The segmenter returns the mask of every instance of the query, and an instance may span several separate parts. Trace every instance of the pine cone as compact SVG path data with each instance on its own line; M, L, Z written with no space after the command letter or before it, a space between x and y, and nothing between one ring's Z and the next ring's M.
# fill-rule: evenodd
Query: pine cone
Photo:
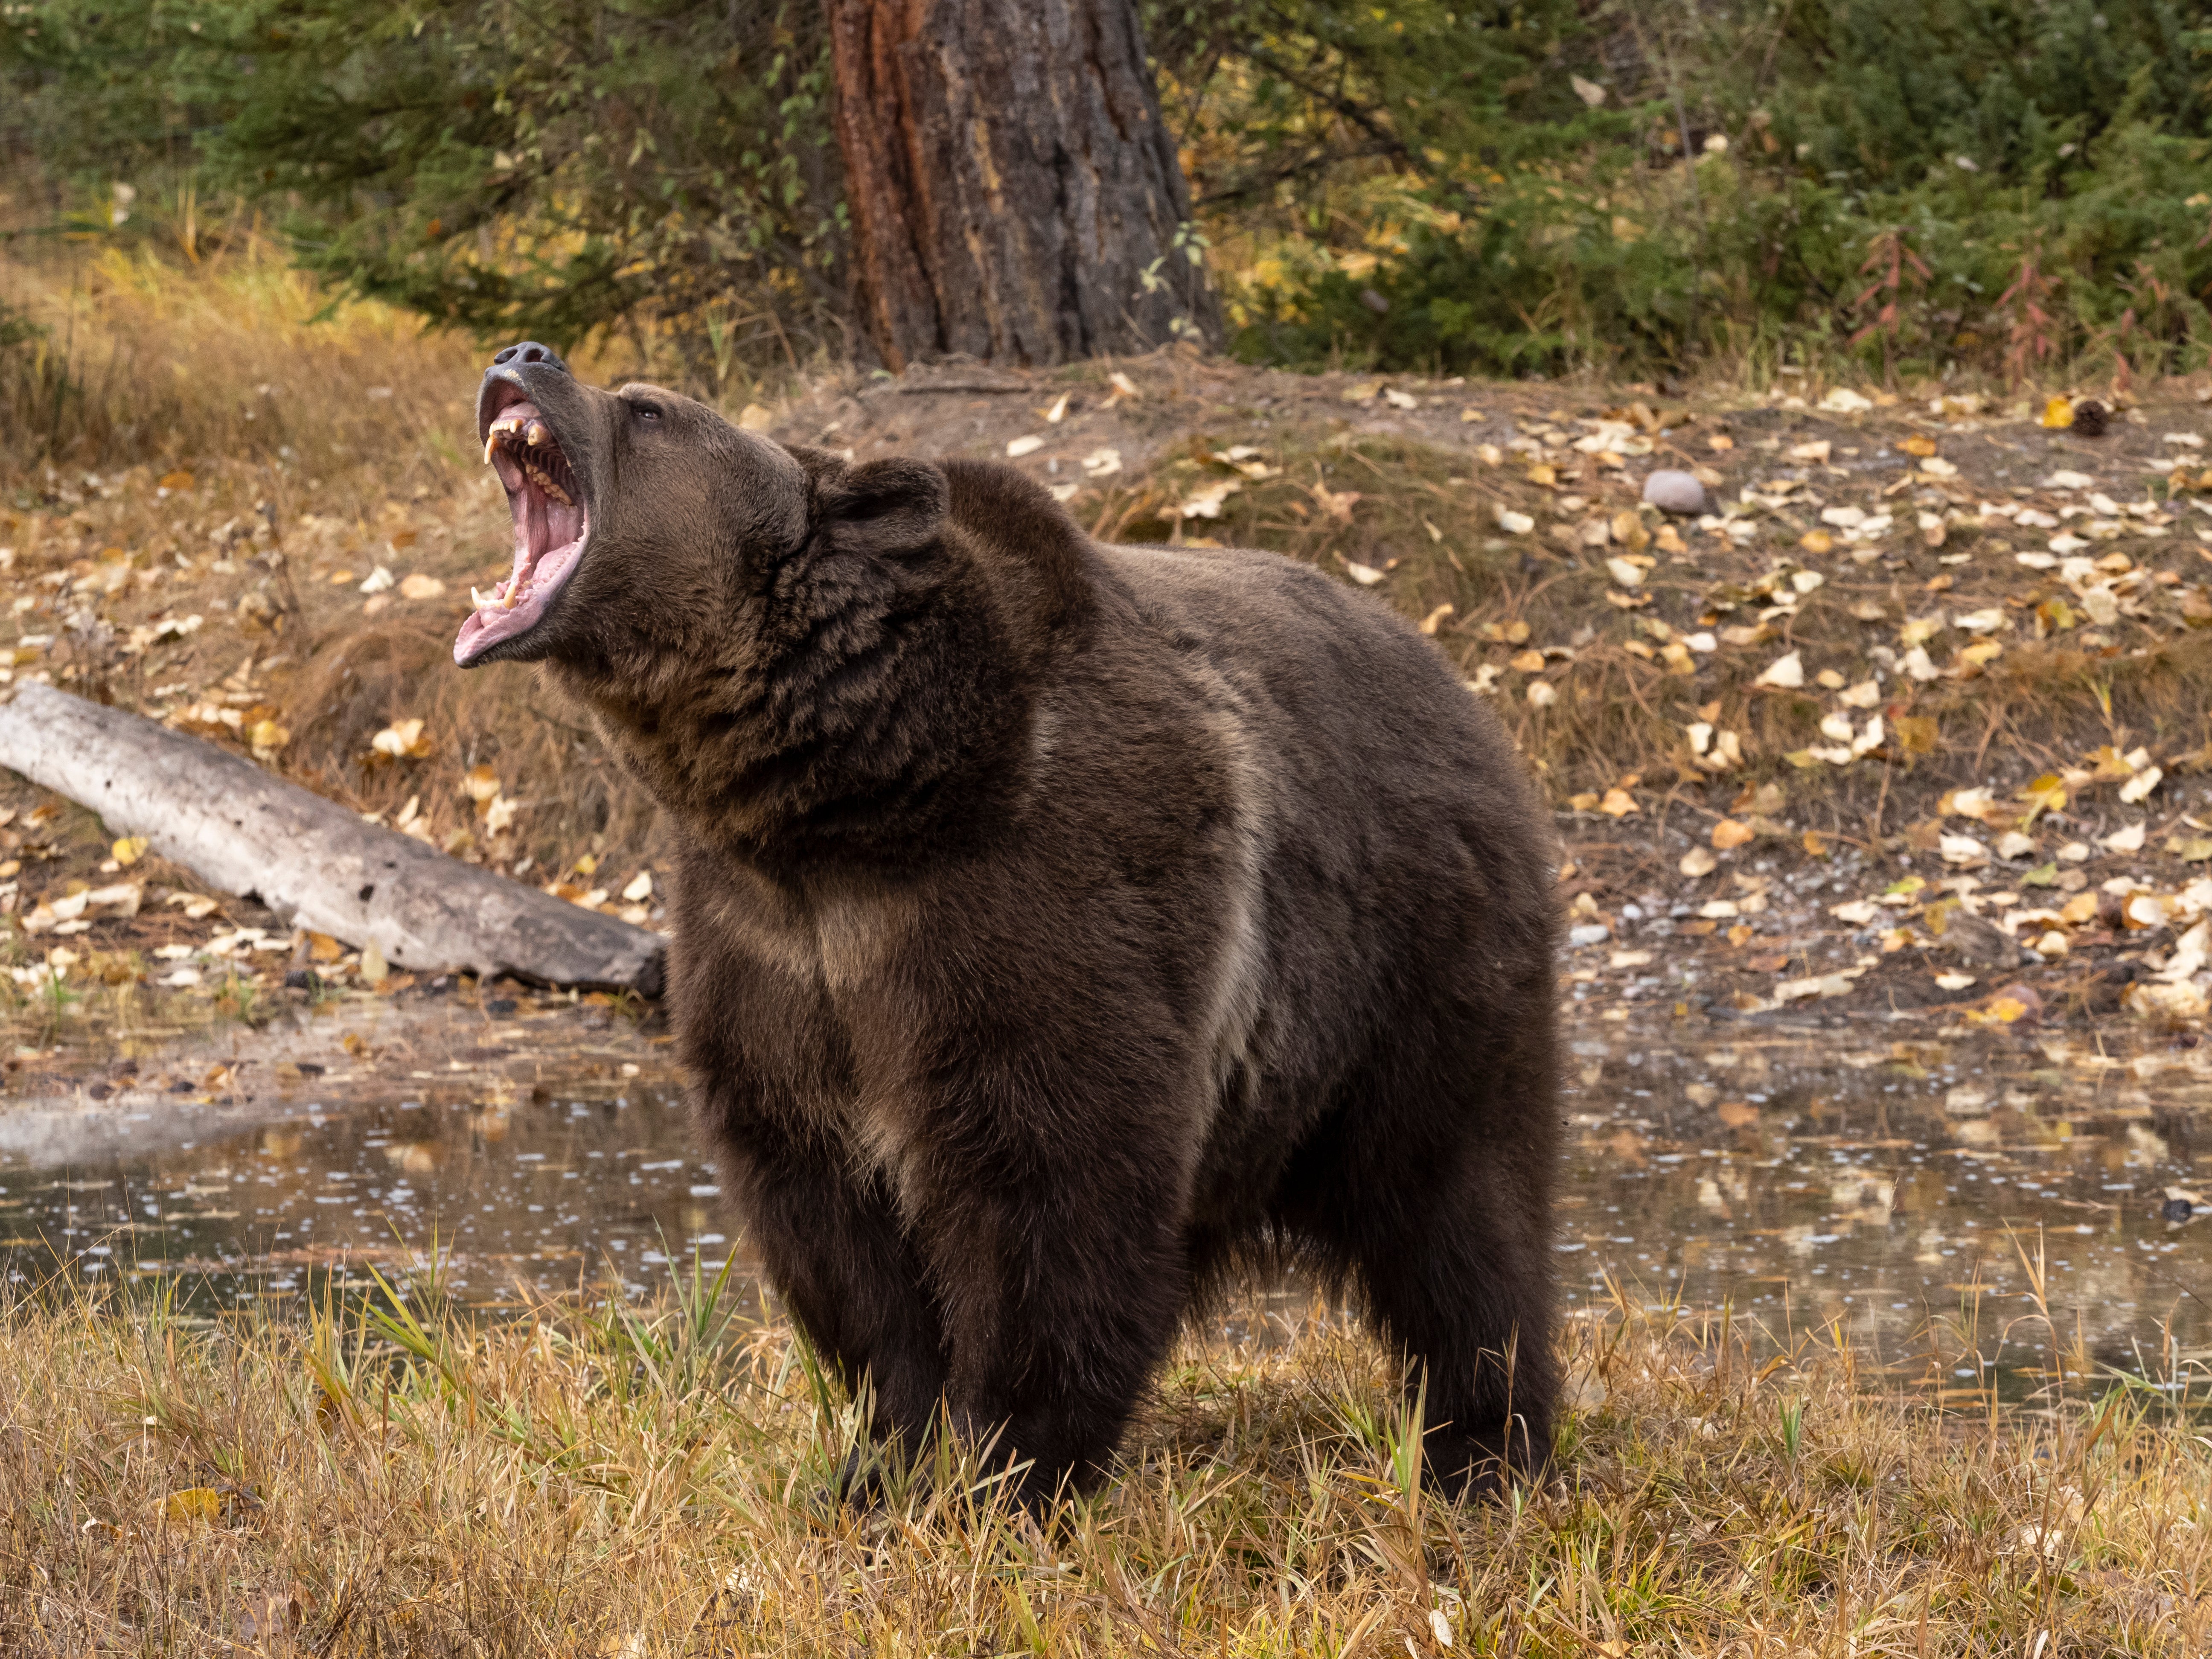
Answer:
M2081 437L2094 438L2104 435L2107 428L2109 412L2105 404L2092 399L2085 399L2075 405L2071 430Z

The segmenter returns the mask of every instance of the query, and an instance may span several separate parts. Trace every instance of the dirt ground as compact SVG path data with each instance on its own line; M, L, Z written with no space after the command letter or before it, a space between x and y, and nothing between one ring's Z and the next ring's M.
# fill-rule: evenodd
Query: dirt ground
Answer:
M945 365L904 376L825 380L781 408L731 412L782 439L854 453L995 456L1038 477L1101 537L1274 547L1370 589L1420 625L1507 721L1559 813L1571 1006L1584 1018L1660 1012L1687 1030L1748 1021L1910 1020L2008 1030L2104 1024L2148 1045L2192 1047L2203 1030L2212 896L2212 414L2201 386L2164 383L2118 400L2103 432L2046 426L2048 399L1800 386L1685 400L1640 386L1498 385L1261 372L1174 353L1025 376ZM0 485L0 586L16 635L0 668L133 708L225 745L452 852L652 925L666 848L653 815L577 721L519 667L457 674L448 653L471 588L505 570L506 514L492 475L472 465L469 384L454 385L444 427L393 453L199 460L103 474L47 468ZM428 995L427 988L364 987L357 960L112 842L88 816L10 779L0 787L0 881L20 1071L125 990L253 1023L308 972L320 994ZM1676 514L1641 504L1647 478L1664 468L1699 480L1702 510Z

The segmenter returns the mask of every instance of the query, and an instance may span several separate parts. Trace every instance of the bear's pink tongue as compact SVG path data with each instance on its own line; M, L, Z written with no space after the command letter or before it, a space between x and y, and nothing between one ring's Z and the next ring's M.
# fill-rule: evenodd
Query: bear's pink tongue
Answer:
M497 471L508 496L514 537L514 564L510 575L487 596L471 591L478 605L459 629L454 647L455 663L465 666L496 644L525 635L542 620L546 607L579 565L589 528L588 512L577 498L573 472L535 406L525 401L507 406L489 429L485 458Z

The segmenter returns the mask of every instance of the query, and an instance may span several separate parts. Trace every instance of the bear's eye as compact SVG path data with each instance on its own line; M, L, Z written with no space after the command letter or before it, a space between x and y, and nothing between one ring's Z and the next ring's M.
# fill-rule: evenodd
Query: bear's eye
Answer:
M639 418L645 421L657 422L662 419L663 411L659 405L648 403L640 403L633 405Z

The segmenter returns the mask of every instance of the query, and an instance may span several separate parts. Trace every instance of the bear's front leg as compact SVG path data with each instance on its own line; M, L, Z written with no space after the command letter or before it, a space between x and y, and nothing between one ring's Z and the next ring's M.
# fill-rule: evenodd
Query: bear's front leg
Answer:
M855 1173L843 1149L826 1137L741 1101L734 1086L708 1085L698 1115L711 1131L726 1191L736 1200L769 1283L822 1356L848 1389L866 1382L874 1395L873 1431L915 1454L932 1428L946 1383L948 1357L943 1313L880 1172Z
M1086 1489L1106 1472L1138 1401L1173 1338L1189 1290L1180 1177L1160 1165L1161 1129L1146 1113L1116 1110L1093 1079L1067 1095L992 1088L973 1079L957 1097L938 1101L917 1142L929 1150L905 1180L929 1277L945 1321L950 1364L945 1394L953 1426L998 1469L1017 1465L1016 1496L1034 1510L1065 1488Z

